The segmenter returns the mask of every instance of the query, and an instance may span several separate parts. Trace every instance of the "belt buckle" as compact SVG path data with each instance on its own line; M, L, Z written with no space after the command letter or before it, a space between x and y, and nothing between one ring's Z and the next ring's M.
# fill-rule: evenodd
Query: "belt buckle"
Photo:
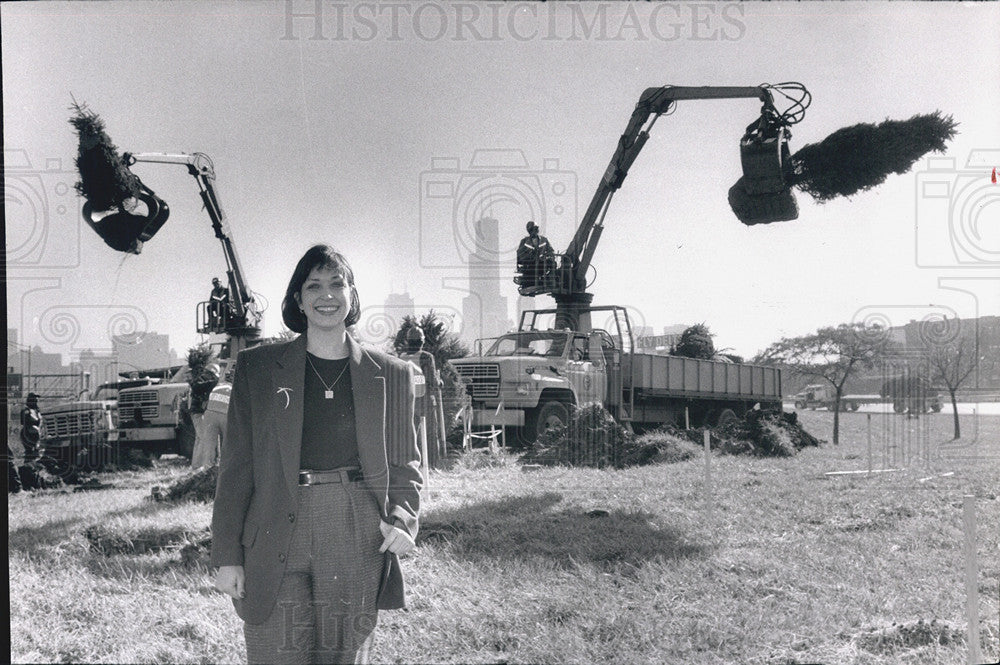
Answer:
M308 471L299 471L299 486L308 486L312 484L312 473Z

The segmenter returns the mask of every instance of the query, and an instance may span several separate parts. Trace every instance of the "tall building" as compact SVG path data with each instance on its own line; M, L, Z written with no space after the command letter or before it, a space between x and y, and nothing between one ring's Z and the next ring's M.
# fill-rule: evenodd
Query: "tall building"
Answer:
M508 312L507 299L501 295L502 276L499 255L499 221L493 218L485 217L476 222L476 230L477 242L475 251L469 255L468 265L469 277L469 295L462 299L463 328L460 335L463 341L471 344L477 338L498 336L510 329L511 323Z
M78 360L73 363L74 368L88 378L87 383L83 388L93 389L102 384L119 380L119 373L133 369L119 364L115 355L111 353L100 353L87 348L79 354Z
M378 326L379 330L385 328L385 334L392 338L399 329L405 317L415 317L415 307L414 300L407 291L402 293L390 293L386 298L383 306L385 319L384 324ZM368 340L377 343L385 340Z

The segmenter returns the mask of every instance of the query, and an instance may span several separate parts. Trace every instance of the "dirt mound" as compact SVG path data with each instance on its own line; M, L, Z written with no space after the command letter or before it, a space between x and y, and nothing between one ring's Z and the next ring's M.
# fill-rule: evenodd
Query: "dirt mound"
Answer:
M623 460L624 466L629 466L664 463L675 463L696 457L701 451L701 447L690 437L670 426L661 426L660 428L641 434L625 445L623 453Z
M795 413L775 413L756 410L748 411L743 418L718 428L681 429L669 424L638 436L632 435L616 422L606 410L599 406L589 406L574 412L567 427L551 430L541 437L521 459L522 464L534 464L624 468L629 466L678 462L698 456L703 448L704 432L709 431L711 448L725 454L737 454L761 456L792 456L805 447L818 446L824 443L804 430Z
M121 554L141 554L169 550L183 551L192 547L196 549L204 547L204 543L211 538L208 528L196 530L180 527L161 528L151 527L130 531L124 528L99 524L88 527L84 534L92 550L106 556Z
M726 454L746 454L758 456L772 456L785 457L794 455L803 448L819 446L823 442L804 430L798 421L797 414L793 412L774 413L757 410L750 410L742 418L714 430L721 441L717 449ZM717 447L713 440L711 446Z
M173 502L186 501L195 501L206 502L214 500L215 493L218 476L218 465L203 467L179 479L167 488L156 486L152 487L151 498L156 501L169 501Z
M585 466L600 468L612 467L621 469L624 465L624 450L633 438L604 408L596 404L573 410L568 426L551 430L540 437L529 451L520 460L526 464Z
M877 655L891 655L900 651L935 645L963 645L966 640L964 631L947 623L934 620L929 622L919 621L902 624L894 623L889 627L863 633L856 636L855 641L862 648Z

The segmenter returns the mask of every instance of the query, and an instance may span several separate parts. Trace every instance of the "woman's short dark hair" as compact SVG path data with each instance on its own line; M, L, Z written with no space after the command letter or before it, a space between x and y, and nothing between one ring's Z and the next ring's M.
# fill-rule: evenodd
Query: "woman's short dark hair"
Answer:
M305 333L307 328L307 320L295 296L300 293L303 285L313 270L317 268L328 269L341 274L351 289L351 308L345 320L345 328L356 324L360 317L360 304L352 270L346 258L328 245L318 244L308 249L298 262L286 290L281 309L284 323L292 332Z

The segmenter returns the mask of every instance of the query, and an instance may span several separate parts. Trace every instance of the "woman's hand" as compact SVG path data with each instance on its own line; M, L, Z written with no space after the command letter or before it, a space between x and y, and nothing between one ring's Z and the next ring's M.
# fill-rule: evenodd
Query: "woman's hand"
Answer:
M389 551L398 555L404 554L412 550L415 546L415 542L407 531L397 526L391 525L380 519L380 529L385 539L379 550L381 552Z
M236 599L242 599L245 595L244 585L245 575L243 566L221 566L218 571L215 578L215 587L224 593Z

